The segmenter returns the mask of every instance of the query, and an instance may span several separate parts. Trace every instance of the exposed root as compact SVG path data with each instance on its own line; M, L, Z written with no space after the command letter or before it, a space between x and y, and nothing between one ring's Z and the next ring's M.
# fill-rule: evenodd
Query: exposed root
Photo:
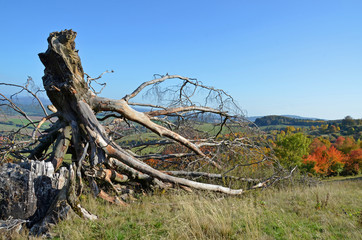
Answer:
M67 201L68 203L76 214L83 218L91 220L97 219L97 216L90 213L86 210L80 205L79 199L76 194L76 165L73 163L69 168L69 175L67 189L66 195Z

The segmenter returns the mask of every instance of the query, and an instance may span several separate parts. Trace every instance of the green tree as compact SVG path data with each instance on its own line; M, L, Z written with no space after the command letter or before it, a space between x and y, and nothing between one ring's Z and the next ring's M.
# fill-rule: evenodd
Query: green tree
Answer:
M288 133L291 133L296 131L295 127L293 126L287 126L285 131Z
M301 166L302 162L304 156L308 155L309 151L309 146L312 140L302 133L295 133L297 134L292 134L278 135L276 143L275 151L276 155L279 159L282 165L287 168L292 168L296 166Z
M351 126L355 125L355 123L354 119L350 116L346 116L342 121L342 125L347 126Z

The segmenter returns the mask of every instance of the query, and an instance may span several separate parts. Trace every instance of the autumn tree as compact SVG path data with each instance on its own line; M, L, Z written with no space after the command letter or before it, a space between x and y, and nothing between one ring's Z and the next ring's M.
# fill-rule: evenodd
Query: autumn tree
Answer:
M344 167L344 163L346 156L342 152L338 150L333 146L329 147L323 144L316 147L312 150L311 154L306 157L303 162L304 167L307 171L318 174L322 176L339 175L343 171Z
M345 159L344 162L345 165L342 174L345 175L352 175L359 174L361 170L362 166L362 149L360 148L351 151Z

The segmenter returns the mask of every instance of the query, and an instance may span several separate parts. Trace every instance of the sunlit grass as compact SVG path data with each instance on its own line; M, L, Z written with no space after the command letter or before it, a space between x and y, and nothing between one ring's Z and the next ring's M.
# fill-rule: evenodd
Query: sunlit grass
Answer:
M270 189L260 192L255 192L239 197L234 197L202 192L198 192L190 194L174 190L164 193L157 193L151 196L144 196L127 207L114 206L89 196L83 198L83 206L99 216L99 221L86 221L76 216L67 221L63 221L52 230L53 236L59 239L359 239L362 235L362 212L362 188L360 180L354 182L336 182L323 184L315 187L298 187L279 190ZM320 201L328 201L321 208Z

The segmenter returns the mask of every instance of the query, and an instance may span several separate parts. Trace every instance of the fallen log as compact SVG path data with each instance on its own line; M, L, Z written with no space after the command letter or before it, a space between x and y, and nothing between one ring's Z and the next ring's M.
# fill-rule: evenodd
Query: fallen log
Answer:
M222 90L206 86L194 79L176 75L163 75L142 84L134 91L117 100L98 96L91 86L91 82L101 77L93 79L84 73L80 58L75 47L76 32L69 30L51 33L48 38L48 49L38 56L45 67L43 79L44 90L52 103L48 108L55 114L44 117L38 124L32 123L38 133L41 125L52 117L58 120L36 138L32 133L32 141L22 152L9 146L6 150L23 161L18 163L9 163L0 165L0 230L18 230L25 226L29 228L31 234L38 235L46 233L51 225L66 217L72 211L81 217L92 220L98 218L81 207L79 199L86 183L94 195L114 204L125 205L128 198L133 199L132 194L136 188L151 190L156 187L165 189L173 187L178 187L190 192L194 189L238 196L248 190L267 186L276 179L283 179L280 169L274 171L277 166L264 138L259 138L260 132L241 116L239 110L231 96ZM116 127L122 123L121 131L130 128L137 131L156 134L161 139L134 145L143 148L156 146L164 146L163 151L156 154L136 155L137 147L124 147L112 138L112 133L122 138L124 134L119 134ZM155 88L159 93L171 90L159 91L158 86L168 80L178 80L182 82L177 90L170 93L174 98L168 106L129 102L147 87ZM281 175L276 177L253 178L237 172L239 168L251 166L255 172L256 165L261 165L260 171L267 168L274 174ZM205 104L217 101L217 108L206 106L196 106L192 99L200 90L207 91ZM228 184L224 184L226 180L244 182L252 186L246 189L234 189ZM157 159L164 160L165 165L155 166L147 162ZM149 111L139 111L130 106L150 107ZM200 130L202 122L214 129L207 131ZM71 163L64 163L65 154L71 154ZM110 123L99 123L116 117L112 127ZM236 107L236 113L231 115L230 106ZM170 154L169 149L179 151ZM176 163L168 169L164 166ZM252 138L258 139L258 143L253 142ZM195 181L201 177L203 181ZM219 122L215 123L217 117Z

